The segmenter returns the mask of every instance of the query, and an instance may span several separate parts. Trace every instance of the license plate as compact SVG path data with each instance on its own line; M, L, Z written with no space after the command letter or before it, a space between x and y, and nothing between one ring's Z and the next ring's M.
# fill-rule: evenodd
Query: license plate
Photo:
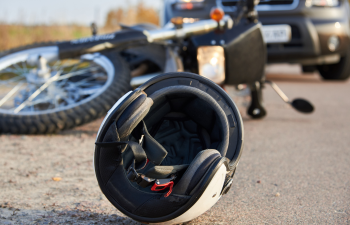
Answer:
M290 25L263 25L262 27L262 31L264 39L266 43L286 43L290 41L291 39L291 29Z

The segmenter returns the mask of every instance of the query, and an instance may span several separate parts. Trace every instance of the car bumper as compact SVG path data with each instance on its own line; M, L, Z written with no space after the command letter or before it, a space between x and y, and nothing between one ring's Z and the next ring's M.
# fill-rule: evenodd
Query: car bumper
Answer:
M312 15L305 15L301 9L297 10L292 13L283 16L283 12L275 12L273 13L263 12L259 19L263 25L270 25L287 24L291 26L292 34L291 41L287 43L273 43L267 44L268 56L268 62L272 63L277 62L281 62L300 63L304 65L327 64L339 62L341 56L344 56L350 44L350 36L348 16L344 15L344 11L340 6L333 10L330 18L328 9L323 9L323 13L328 13L326 18L318 18L319 14L316 17ZM331 51L328 46L328 41L331 36L337 36L339 39L339 46L335 51Z

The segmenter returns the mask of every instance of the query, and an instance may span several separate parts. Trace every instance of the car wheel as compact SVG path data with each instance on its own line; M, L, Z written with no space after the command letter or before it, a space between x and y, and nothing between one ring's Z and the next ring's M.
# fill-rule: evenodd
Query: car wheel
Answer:
M350 47L349 49L346 56L342 57L341 58L339 62L335 64L323 65L317 66L317 68L321 76L326 80L345 80L349 78L350 74Z

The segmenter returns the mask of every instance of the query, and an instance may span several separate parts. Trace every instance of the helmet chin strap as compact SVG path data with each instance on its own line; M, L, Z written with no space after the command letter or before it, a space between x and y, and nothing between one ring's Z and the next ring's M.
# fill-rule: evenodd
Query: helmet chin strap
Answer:
M113 148L114 149L119 149L117 148L123 145L129 145L130 149L131 149L134 156L134 160L133 164L134 164L136 169L138 170L142 169L146 166L147 162L147 156L144 150L138 143L131 141L120 141L115 142L97 142L94 144L101 148L109 149Z
M145 122L142 120L140 124L140 129L142 134L140 138L139 138L141 142L140 143L144 148L150 161L156 165L160 165L168 153L163 146L156 141L149 133L146 126Z
M103 142L96 142L95 144L100 147L109 148L117 148L122 145L128 144L133 153L135 160L135 169L138 170L144 168L147 160L151 161L154 165L160 165L167 154L167 152L162 145L161 145L150 135L144 122L145 121L141 121L139 125L135 128L134 132L140 141L138 143L131 141L125 141Z
M150 161L156 165L160 165L163 160L167 155L167 151L150 135L144 122L145 121L141 121L140 126L138 126L134 129L137 129L141 135L139 143L131 141L100 142L94 143L98 146L102 148L111 148L116 149L123 145L129 145L134 157L133 161L126 173L129 180L136 183L140 186L144 188L148 186L152 185L151 191L162 191L169 187L169 191L165 195L166 198L171 194L174 183L173 181L176 179L176 175L172 174L170 178L160 179L151 178L147 177L143 174L136 172L143 169L144 169ZM141 146L144 145L145 149Z

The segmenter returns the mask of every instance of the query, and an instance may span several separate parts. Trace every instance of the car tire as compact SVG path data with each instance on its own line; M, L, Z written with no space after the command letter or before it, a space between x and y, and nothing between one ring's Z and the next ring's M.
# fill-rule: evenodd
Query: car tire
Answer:
M347 52L346 56L342 57L341 58L339 62L335 64L321 65L317 66L317 68L319 72L323 79L328 80L345 80L349 78L350 76L350 47Z

